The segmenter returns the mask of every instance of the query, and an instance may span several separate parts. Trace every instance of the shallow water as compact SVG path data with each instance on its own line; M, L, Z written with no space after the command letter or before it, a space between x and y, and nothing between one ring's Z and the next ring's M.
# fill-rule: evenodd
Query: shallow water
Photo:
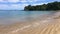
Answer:
M54 11L0 11L0 24L10 24L21 21L30 21L30 20L40 16L41 15L50 14Z

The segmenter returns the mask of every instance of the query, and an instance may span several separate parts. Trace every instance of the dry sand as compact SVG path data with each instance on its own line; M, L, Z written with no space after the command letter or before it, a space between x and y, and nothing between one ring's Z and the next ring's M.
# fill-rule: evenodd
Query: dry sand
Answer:
M28 22L24 23L17 23L12 25L6 26L0 26L0 34L60 34L60 12L57 12L55 13L50 16L46 16L41 18L44 20L41 20L39 19Z

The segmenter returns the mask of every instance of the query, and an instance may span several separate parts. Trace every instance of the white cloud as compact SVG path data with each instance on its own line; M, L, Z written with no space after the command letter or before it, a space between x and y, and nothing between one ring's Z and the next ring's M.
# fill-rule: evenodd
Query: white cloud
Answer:
M27 0L19 0L19 2L27 2Z
M0 0L1 3L3 0Z
M0 2L19 2L19 0L0 0Z
M37 5L41 5L45 3L35 3L37 4L32 4L33 6Z
M25 9L23 8L29 4L15 4L9 5L1 4L0 7L1 10L18 10Z
M2 5L4 4L0 5L0 9L6 9L7 8L8 10L8 6L6 5Z
M8 0L8 2L19 2L19 0Z
M4 0L0 0L0 2L7 2Z
M50 0L5 0L0 0L0 2L4 3L4 2L8 3L6 4L0 4L0 9L6 9L10 10L13 9L11 10L16 9L22 9L26 6L30 4L35 5L39 5L43 4L44 3L48 3L44 1L49 1L50 3ZM18 4L8 4L9 3L8 2L13 3L22 2ZM52 1L60 1L60 0L51 0ZM40 2L38 3L37 1L38 1ZM43 3L41 2L43 1ZM36 1L37 3L35 3Z
M39 0L37 0L19 0L19 2L35 2Z
M0 2L35 2L40 0L0 0Z
M0 2L32 2L43 1L51 1L49 0L0 0ZM60 0L51 0L54 1L60 1Z
M37 0L28 0L28 2L35 2L39 0Z

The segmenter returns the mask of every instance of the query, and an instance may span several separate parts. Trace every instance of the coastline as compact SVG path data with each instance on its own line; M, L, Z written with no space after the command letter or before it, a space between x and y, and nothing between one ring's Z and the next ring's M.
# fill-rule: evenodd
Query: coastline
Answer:
M23 23L18 23L7 26L4 26L0 27L0 34L56 34L54 33L59 34L60 34L60 9L59 11L53 14L49 15L45 15L41 18L43 18L43 20L40 20L39 18L35 20L31 21L30 20L30 24L29 22Z

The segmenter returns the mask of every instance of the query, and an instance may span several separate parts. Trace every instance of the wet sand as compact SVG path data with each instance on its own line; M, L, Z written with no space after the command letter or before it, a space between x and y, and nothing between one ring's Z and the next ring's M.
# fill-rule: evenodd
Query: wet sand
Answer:
M20 22L10 25L6 26L2 26L1 24L0 29L0 34L60 34L60 12L57 12L51 15L45 15L41 17L43 19L37 18L35 19L37 20L30 21L23 23L25 22L18 23Z

